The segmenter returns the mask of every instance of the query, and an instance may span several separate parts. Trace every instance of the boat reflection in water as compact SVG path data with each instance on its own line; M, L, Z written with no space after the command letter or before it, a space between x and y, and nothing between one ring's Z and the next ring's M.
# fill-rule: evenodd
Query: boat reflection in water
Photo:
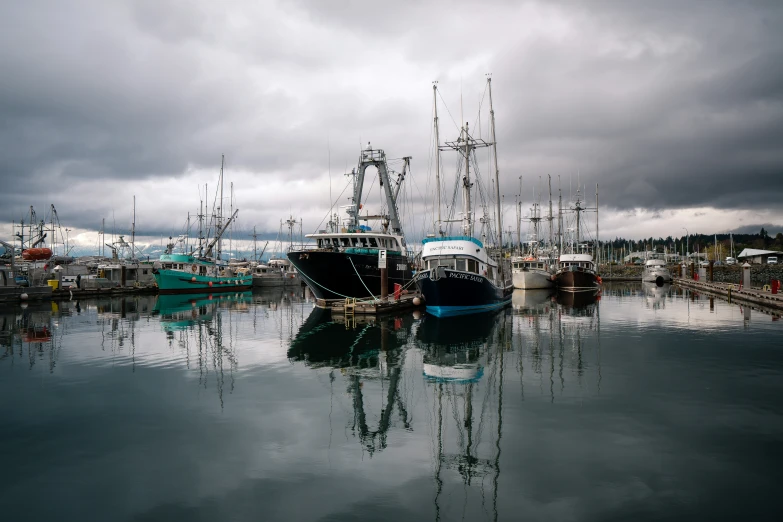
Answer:
M332 317L331 312L315 307L291 343L287 353L289 361L300 362L313 369L328 368L330 385L335 382L339 376L345 384L347 392L351 398L353 413L350 430L370 456L386 448L389 429L395 426L408 430L412 429L411 417L405 399L412 394L404 391L407 387L404 374L406 347L414 319L411 315L378 317L357 316L348 320L342 316L336 315Z
M423 320L416 334L418 347L424 351L423 372L434 401L433 452L435 488L434 499L436 518L457 516L470 503L471 510L484 503L487 493L484 477L489 477L492 485L491 506L496 518L502 430L504 365L504 347L511 345L511 323L505 310L468 316L440 318L428 315ZM454 501L455 495L463 496L465 501Z
M512 294L512 307L516 315L535 316L544 315L548 315L554 304L553 301L556 292L551 289L517 290Z
M654 310L663 309L665 308L666 297L670 294L671 288L671 284L668 283L658 284L654 282L642 282L642 292L644 296L645 306Z
M166 331L173 331L187 329L200 323L211 322L217 309L222 308L240 310L248 310L253 294L249 291L245 292L218 294L192 294L188 295L172 294L159 295L155 306L152 312L152 316L159 316L161 324Z

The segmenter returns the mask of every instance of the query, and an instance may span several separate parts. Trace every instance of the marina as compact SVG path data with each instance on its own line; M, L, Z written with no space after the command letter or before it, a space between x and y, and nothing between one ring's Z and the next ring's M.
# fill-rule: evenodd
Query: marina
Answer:
M772 2L486 2L482 3L298 2L75 2L40 1L4 4L0 135L0 521L239 522L757 521L778 520L783 438L783 171L783 85L781 75L783 5Z

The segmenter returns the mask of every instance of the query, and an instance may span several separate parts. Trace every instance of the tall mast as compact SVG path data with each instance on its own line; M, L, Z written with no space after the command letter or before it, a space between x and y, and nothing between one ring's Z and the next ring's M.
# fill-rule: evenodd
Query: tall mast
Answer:
M548 175L549 195L549 243L550 251L553 243L553 217L552 198L551 179L551 175Z
M487 77L490 106L490 114L493 149L493 153L495 168L495 181L496 195L497 217L498 237L499 247L502 251L503 246L502 231L502 219L501 204L499 182L499 171L497 159L497 148L495 128L495 119L492 100L491 77ZM503 263L499 262L499 269L501 280L506 280L503 276Z
M522 244L521 239L521 230L522 208L522 177L520 174L519 179L519 200L517 206L517 247L521 253Z
M471 186L470 179L470 168L469 170L471 148L470 143L468 122L466 122L462 130L463 131L464 149L465 173L463 179L463 229L463 234L469 236L473 236L473 230L471 216L471 207L470 190Z
M132 250L131 255L131 259L135 259L135 203L135 194L133 197L133 214L132 231L131 248Z
M559 194L558 228L559 255L562 255L563 251L563 245L562 222L562 190L563 189L559 188Z
M598 255L596 257L596 263L600 262L600 250L597 248L600 244L599 239L599 222L598 218L599 214L598 205L598 185L596 182L596 194L595 192L596 200L596 252Z
M220 181L220 197L218 205L218 211L216 231L222 229L222 215L223 193L223 178L224 160L224 156L222 153L221 158ZM222 235L218 237L217 250L217 259L220 260L222 256Z
M441 223L442 218L441 213L441 191L440 176L439 131L437 109L437 82L434 82L433 87L434 111L434 121L435 141L436 145L435 150L436 172L437 216L437 233L442 236L443 234Z

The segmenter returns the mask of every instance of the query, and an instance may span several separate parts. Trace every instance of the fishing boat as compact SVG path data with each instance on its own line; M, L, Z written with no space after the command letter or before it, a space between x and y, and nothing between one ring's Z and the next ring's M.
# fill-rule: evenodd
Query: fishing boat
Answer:
M169 243L165 252L153 266L155 281L161 294L174 293L191 293L230 292L250 289L252 285L252 276L247 268L232 268L228 262L221 259L221 238L238 214L239 210L235 210L227 220L223 223L222 208L223 161L221 162L220 179L220 203L214 216L215 236L204 246L205 238L200 230L198 252L173 253L175 243Z
M413 275L397 204L397 198L409 164L410 157L403 158L404 164L402 172L394 182L391 178L385 152L368 144L368 148L362 151L357 169L352 170L353 184L353 194L350 205L343 207L347 215L342 222L336 213L332 215L326 229L304 236L313 242L308 247L291 250L286 256L317 299L328 300L351 298L374 298L381 295L381 270L378 265L380 257L385 255L388 288L398 285L405 287L411 284ZM368 167L375 167L386 198L386 213L373 215L361 214L365 172ZM380 220L380 230L375 231L370 227L360 221Z
M669 283L673 280L671 274L666 265L665 261L663 259L652 257L654 258L647 259L645 263L642 275L642 281L647 282L652 282L657 284L660 286L665 283Z
M301 284L301 280L296 269L287 258L282 258L272 257L265 263L260 262L253 265L251 270L254 287L265 287L296 286ZM291 217L285 221L289 230L288 235L288 250L293 250L293 228L298 222ZM277 242L279 251L283 251L282 232L282 227L283 223L281 220L281 224Z
M582 207L581 192L577 190L575 203L572 209L575 215L575 237L570 238L569 244L564 252L559 258L558 269L555 275L555 282L558 289L567 292L594 292L600 288L601 281L600 277L596 272L593 256L589 253L587 244L582 242L580 231L582 223L581 214L587 210L595 210L597 215L597 200L595 209L589 209Z
M554 287L554 277L547 259L543 259L532 256L516 256L511 258L512 268L512 280L514 288L523 290L536 289L545 289Z
M502 255L502 229L495 135L494 114L492 107L491 78L487 79L487 87L489 94L492 136L492 142L487 142L470 134L468 122L461 128L458 140L446 143L442 150L453 150L461 154L456 183L462 186L462 220L441 220L440 193L440 147L438 135L437 102L437 85L434 85L435 114L436 172L438 219L437 225L440 237L429 237L423 240L421 258L423 269L417 275L417 283L425 300L426 312L439 317L469 314L499 309L510 303L513 290L510 267ZM488 249L482 241L474 237L474 217L471 198L474 184L471 180L471 164L478 167L475 156L475 149L494 146L495 181L497 210L497 221L496 232L491 230L492 221L488 215L487 204L483 202L484 216L479 220L484 230L482 237L497 237L497 246L492 250ZM441 223L461 221L462 235L449 236L442 232ZM479 197L484 198L487 190L477 190ZM451 205L451 213L455 211L455 205Z

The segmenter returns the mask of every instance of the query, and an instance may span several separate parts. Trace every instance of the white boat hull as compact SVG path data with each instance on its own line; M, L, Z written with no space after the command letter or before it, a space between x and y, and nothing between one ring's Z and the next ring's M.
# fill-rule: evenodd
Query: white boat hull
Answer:
M672 278L671 274L667 268L663 267L657 267L653 268L645 268L642 275L642 280L646 282L658 282L660 277L662 282L671 282Z
M530 269L528 270L518 270L512 271L512 281L514 289L521 289L525 290L532 289L545 289L554 287L554 281L551 279L552 275L548 272L544 270Z

